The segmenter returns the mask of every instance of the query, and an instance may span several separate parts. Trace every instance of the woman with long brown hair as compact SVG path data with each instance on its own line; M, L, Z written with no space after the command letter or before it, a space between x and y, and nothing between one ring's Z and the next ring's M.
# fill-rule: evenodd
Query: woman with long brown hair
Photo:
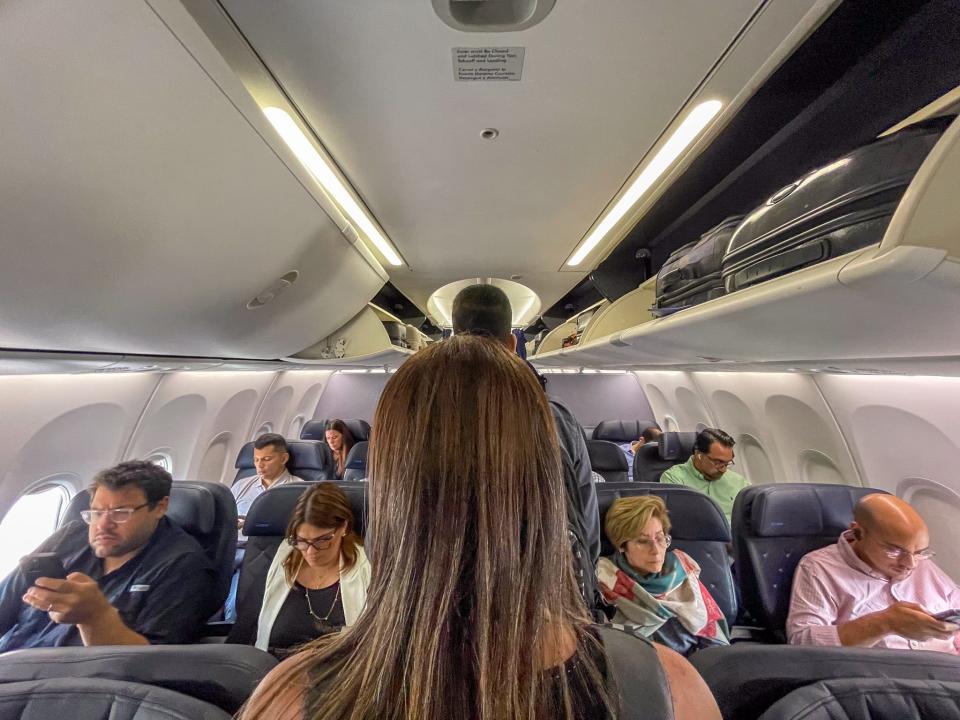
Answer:
M449 718L476 720L634 718L719 719L719 713L702 680L681 657L624 634L592 626L575 581L567 536L559 451L550 410L538 381L522 361L494 339L457 335L418 352L387 382L376 412L370 459L370 522L367 539L374 565L366 608L355 625L284 662L263 681L241 716L245 720L429 720Z
M338 479L342 479L345 473L346 459L355 443L355 440L350 430L344 421L339 419L332 419L325 424L325 440L332 452L336 467L336 475Z
M265 581L264 598L260 611L255 645L280 657L289 654L290 650L323 635L353 624L364 607L371 571L360 540L354 530L354 520L349 500L341 489L333 483L323 482L304 492L291 515L285 541L275 555Z

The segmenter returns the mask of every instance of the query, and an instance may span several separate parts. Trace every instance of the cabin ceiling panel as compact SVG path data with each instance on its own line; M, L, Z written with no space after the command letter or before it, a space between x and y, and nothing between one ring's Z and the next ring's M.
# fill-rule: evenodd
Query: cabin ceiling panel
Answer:
M0 6L0 96L6 99L0 123L0 210L4 260L0 268L0 306L11 309L0 316L0 347L33 349L270 359L296 353L343 324L378 291L384 280L346 240L309 193L146 3L127 1L76 3L33 0ZM248 311L246 304L290 270L299 270L298 282L267 306Z
M223 5L305 116L414 271L397 273L391 281L423 308L433 289L463 277L521 274L548 307L582 277L582 273L557 273L565 259L760 4L759 0L681 0L659 3L613 0L559 3L543 22L523 32L499 34L460 33L447 27L434 15L430 3L387 0L264 3L259 0L224 0ZM520 82L454 82L450 48L462 46L524 46L523 78ZM480 131L491 126L501 131L497 140L481 140Z

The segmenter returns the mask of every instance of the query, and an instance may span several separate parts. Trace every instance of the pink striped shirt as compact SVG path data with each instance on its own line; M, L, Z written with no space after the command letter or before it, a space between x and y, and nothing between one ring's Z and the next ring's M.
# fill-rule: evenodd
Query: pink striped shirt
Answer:
M884 610L898 600L919 604L932 614L960 607L960 588L931 560L921 561L910 575L903 580L891 581L875 571L855 554L845 532L836 544L808 553L799 563L794 578L790 609L786 627L789 643L797 644L840 646L837 626L871 613ZM917 649L960 654L960 634L948 640L933 639L925 641L913 641L898 635L886 635L874 643L873 647L897 649Z

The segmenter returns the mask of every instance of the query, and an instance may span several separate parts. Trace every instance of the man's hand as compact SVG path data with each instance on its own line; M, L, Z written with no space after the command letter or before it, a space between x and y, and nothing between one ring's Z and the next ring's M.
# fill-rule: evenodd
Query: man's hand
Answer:
M897 602L881 613L889 632L912 640L921 641L932 639L949 639L960 630L960 626L935 619L920 605L908 602Z
M237 525L237 529L242 531L244 523L245 519L245 516L239 516L238 518Z
M30 588L23 597L24 602L39 610L46 611L55 623L75 624L90 624L95 623L111 613L113 609L108 600L94 580L82 573L75 572L69 574L66 579L38 578L35 585Z

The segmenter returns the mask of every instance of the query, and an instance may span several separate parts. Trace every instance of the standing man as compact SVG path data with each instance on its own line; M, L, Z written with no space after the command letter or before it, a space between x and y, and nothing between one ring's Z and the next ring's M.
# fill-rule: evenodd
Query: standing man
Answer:
M661 483L684 485L697 490L713 498L720 507L729 523L735 498L739 491L751 484L746 478L729 469L734 463L734 439L721 429L708 428L701 431L696 438L694 452L686 463L669 468L661 477Z
M81 512L82 521L70 522L41 544L37 551L57 554L66 572L66 579L40 577L32 587L18 568L0 583L0 652L26 648L71 645L121 645L180 644L194 641L206 620L204 609L214 588L214 569L199 542L166 518L173 477L165 470L147 461L127 461L97 474L91 487L90 509Z
M586 446L585 432L569 409L551 397L549 404L553 414L558 435L565 485L568 490L567 506L571 534L580 535L573 544L578 576L588 607L595 610L596 602L593 598L598 593L594 569L600 553L600 526L597 496ZM487 336L500 342L512 352L516 352L517 336L512 333L512 310L509 299L501 289L492 285L472 285L461 290L455 298L453 305L453 328L455 334L468 333ZM546 382L531 365L526 363L545 389ZM576 557L578 553L586 556Z

